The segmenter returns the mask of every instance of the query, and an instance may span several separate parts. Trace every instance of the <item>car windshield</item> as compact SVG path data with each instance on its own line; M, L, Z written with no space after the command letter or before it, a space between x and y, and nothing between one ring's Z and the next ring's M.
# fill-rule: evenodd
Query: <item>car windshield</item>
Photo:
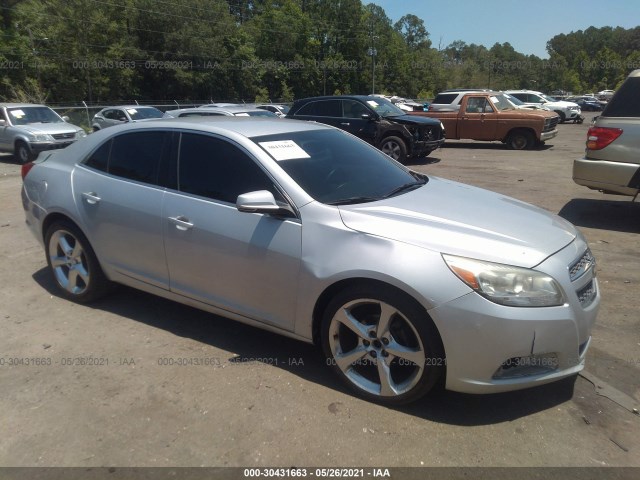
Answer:
M164 113L154 107L136 107L134 108L126 108L127 112L133 120L137 120L157 118L162 118Z
M43 106L37 107L30 107L27 106L23 107L7 108L12 124L17 125L24 125L38 123L62 123L63 121L55 112L48 107Z
M256 137L251 139L266 151L291 178L316 200L326 204L339 205L360 203L374 201L401 194L426 184L427 177L411 172L378 150L340 130L313 130Z
M388 100L383 98L375 97L370 97L370 99L365 100L368 105L378 114L382 117L391 117L395 116L406 115L406 113L401 109Z
M290 107L286 105L281 105L277 107L277 108L285 114L289 113Z
M557 100L547 95L541 94L543 95L539 95L548 102L557 102Z
M507 110L511 110L515 109L514 105L511 101L510 102L511 98L507 98L504 94L498 94L490 96L491 100L496 108L501 111Z

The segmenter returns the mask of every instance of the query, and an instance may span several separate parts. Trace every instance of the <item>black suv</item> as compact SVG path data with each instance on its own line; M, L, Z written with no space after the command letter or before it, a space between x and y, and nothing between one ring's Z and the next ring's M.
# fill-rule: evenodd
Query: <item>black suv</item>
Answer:
M442 145L446 139L444 129L440 120L409 115L386 99L378 97L353 95L354 96L335 96L313 97L296 101L286 116L286 118L316 121L342 129L372 144L399 162L405 162L407 158L424 157Z

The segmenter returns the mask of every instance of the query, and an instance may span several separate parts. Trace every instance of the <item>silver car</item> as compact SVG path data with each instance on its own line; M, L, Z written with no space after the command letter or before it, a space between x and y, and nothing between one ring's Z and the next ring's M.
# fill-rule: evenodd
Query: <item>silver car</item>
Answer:
M220 116L261 117L269 117L274 118L278 115L269 111L251 106L237 105L219 107L205 106L172 110L169 110L164 113L164 118L202 117Z
M163 112L156 108L151 106L129 105L109 107L103 109L93 116L92 127L93 131L97 131L109 127L125 123L143 121L161 118L163 117Z
M607 105L601 115L595 118L594 123L587 133L586 149L583 157L575 160L573 166L573 180L578 184L607 193L632 196L635 200L640 193L640 97L637 93L640 89L640 69L632 72Z
M502 392L543 384L576 374L582 370L600 300L594 260L584 238L572 224L539 208L482 189L413 172L366 143L341 130L315 123L275 119L221 117L213 119L176 119L124 125L97 132L80 143L24 166L22 195L27 224L44 247L49 269L62 296L86 303L104 295L113 281L320 346L335 373L359 395L387 405L415 401L442 380L449 390L474 393Z
M34 159L42 151L62 148L66 147L80 138L86 137L86 132L81 128L69 123L67 117L61 117L54 111L45 105L17 103L0 103L0 151L10 153L21 163L25 163Z

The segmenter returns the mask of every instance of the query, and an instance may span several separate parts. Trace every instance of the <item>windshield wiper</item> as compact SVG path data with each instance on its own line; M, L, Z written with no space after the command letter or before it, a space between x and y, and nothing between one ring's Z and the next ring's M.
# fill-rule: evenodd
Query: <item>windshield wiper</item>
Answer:
M406 183L397 187L393 189L381 198L388 198L398 194L405 191L409 191L414 189L425 184L425 181L418 181Z
M371 202L380 200L380 198L378 197L357 196L341 199L330 202L326 202L327 205L331 205L335 206L340 205L344 205L362 203Z

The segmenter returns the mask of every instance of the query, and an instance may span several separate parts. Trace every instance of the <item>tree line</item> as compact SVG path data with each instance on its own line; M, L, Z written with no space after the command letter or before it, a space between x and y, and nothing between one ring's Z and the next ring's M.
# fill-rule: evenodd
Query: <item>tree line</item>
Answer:
M633 68L640 68L640 27L629 29L605 27L557 35L547 42L548 60L518 52L507 42L488 47L456 41L447 46L432 44L425 20L409 13L394 23L381 7L355 0L0 0L0 97L6 101L115 103L121 101L202 100L265 101L270 99L286 101L307 96L342 93L382 93L427 99L445 88L468 87L501 89L522 88L584 92L616 87Z

